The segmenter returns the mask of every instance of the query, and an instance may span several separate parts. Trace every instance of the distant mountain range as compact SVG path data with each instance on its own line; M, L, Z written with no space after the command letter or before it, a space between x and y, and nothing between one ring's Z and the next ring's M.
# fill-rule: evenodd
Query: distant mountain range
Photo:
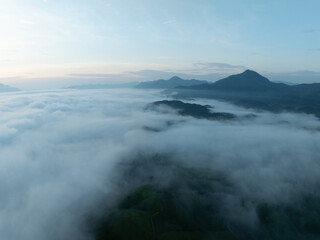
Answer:
M220 80L213 83L210 83L192 86L181 86L178 88L185 88L203 90L214 90L218 91L239 92L250 92L259 93L263 92L280 93L282 94L287 93L303 95L310 94L320 94L320 83L304 84L291 85L277 82L273 82L264 77L258 73L251 70L247 70L242 73L230 76L226 78Z
M255 71L247 70L242 73L233 75L212 83L207 83L189 86L178 86L172 90L166 90L165 93L170 93L175 92L177 98L192 98L196 97L207 98L212 98L227 101L246 107L261 109L277 112L282 111L298 112L314 114L320 118L320 83L307 84L289 85L281 83L272 82Z
M20 89L16 88L6 85L0 83L0 93L3 92L9 92L20 91Z
M103 84L93 84L79 85L75 85L67 87L67 89L102 89L123 88L129 88L150 89L171 89L180 86L190 86L209 83L206 81L192 79L190 80L185 80L179 77L175 76L167 80L162 79L153 81L143 82L138 83L138 82L119 83Z
M133 87L139 89L163 89L165 93L170 94L174 92L176 98L193 98L197 97L204 98L211 98L231 102L246 107L266 110L276 112L284 111L314 114L320 118L320 83L302 84L292 85L279 82L273 82L256 72L251 70L247 70L239 74L232 75L212 83L207 81L191 79L192 80L185 80L179 77L175 76L167 80L162 79L148 82L120 84L103 84L72 86L68 88L75 89L95 89L114 88Z
M163 79L153 81L143 82L139 83L136 87L136 88L147 89L170 89L175 88L179 86L191 86L209 83L206 81L192 79L190 80L185 80L180 78L176 76L173 77L167 80L163 80Z

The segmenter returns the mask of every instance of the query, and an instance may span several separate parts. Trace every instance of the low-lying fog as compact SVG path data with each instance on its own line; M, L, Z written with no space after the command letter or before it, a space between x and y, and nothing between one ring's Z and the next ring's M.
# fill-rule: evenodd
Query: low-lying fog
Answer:
M234 113L239 116L254 112L258 117L231 121L212 121L180 116L174 113L163 113L143 110L148 103L165 99L158 91L122 90L58 90L56 91L5 93L0 96L0 238L4 240L22 240L93 239L84 224L95 205L102 200L111 204L121 190L115 186L116 163L137 153L160 154L171 154L178 161L188 166L209 168L223 172L233 182L235 195L254 201L263 200L273 202L290 201L302 194L318 193L320 182L319 152L320 148L320 121L313 116L288 113L276 114L265 112L257 112L212 100L197 100L191 102L214 105L213 111ZM227 200L224 207L240 218L245 214L242 210L238 210L232 199ZM148 131L146 127L160 130Z

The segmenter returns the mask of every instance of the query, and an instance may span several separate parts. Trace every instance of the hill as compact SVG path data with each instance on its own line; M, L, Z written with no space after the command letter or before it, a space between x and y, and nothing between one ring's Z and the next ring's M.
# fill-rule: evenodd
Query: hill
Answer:
M148 106L148 109L155 110L157 110L157 107L166 106L174 109L177 110L178 114L182 115L183 116L191 116L195 118L203 119L216 120L233 120L237 118L234 114L223 112L212 112L211 109L212 107L208 105L203 105L191 103L186 103L181 101L173 100L162 100L164 101L160 101L154 102Z

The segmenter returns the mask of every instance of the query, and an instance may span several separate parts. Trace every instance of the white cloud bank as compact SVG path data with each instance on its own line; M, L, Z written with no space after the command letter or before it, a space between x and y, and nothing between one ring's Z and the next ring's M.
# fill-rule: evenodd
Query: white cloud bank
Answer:
M92 239L84 225L87 216L101 199L110 199L116 191L113 180L115 163L137 151L147 151L153 153L173 153L177 160L192 166L200 166L222 171L233 181L237 189L235 194L254 200L265 199L269 201L287 200L303 192L318 192L320 180L319 154L320 146L319 120L311 116L285 113L276 115L269 113L256 113L258 118L231 122L220 122L201 120L169 114L142 111L146 104L163 98L156 91L145 92L133 90L104 90L76 91L62 90L56 91L21 92L0 95L0 240L23 240ZM210 100L201 100L200 103L215 105L215 110L233 112L239 115L251 112L231 105ZM183 120L188 120L166 128L167 120ZM165 131L153 132L143 130L144 126L154 127Z

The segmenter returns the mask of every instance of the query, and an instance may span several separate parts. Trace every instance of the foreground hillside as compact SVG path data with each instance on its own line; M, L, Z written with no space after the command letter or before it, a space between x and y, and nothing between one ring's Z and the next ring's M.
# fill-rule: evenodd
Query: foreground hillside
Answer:
M152 239L161 240L196 240L200 239L209 240L253 240L258 239L262 240L303 239L318 239L320 235L320 198L314 194L307 194L302 196L290 203L276 203L265 201L253 202L237 195L235 187L227 175L211 169L186 167L169 158L173 156L159 155L153 156L143 156L121 165L121 172L122 181L129 183L134 176L141 176L142 171L146 175L135 182L136 186L123 195L115 208L106 212L101 219L96 222L93 229L96 240L133 240L137 239L146 240ZM245 209L253 208L252 217L256 218L256 222L253 226L250 221L238 219L238 212L230 212L226 209L228 204L240 204ZM161 171L171 176L169 180L164 181L157 171Z

